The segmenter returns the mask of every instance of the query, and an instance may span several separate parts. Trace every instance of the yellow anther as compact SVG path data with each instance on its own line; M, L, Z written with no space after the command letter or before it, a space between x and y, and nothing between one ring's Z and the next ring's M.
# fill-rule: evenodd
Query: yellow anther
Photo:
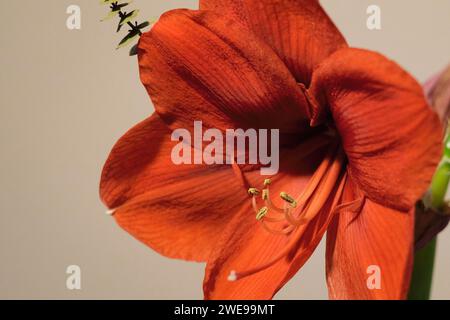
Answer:
M254 196L259 195L260 191L256 188L249 188L248 191L249 195Z
M266 189L265 188L262 192L262 199L264 200L268 200L269 198L269 191Z
M268 212L268 208L266 207L264 207L260 209L257 214L256 217L257 220L260 220L266 216Z
M271 179L265 179L264 182L264 186L267 186L271 184Z
M280 196L284 201L288 202L291 206L291 207L295 208L297 205L297 203L295 199L288 194L284 192L282 192L281 191Z

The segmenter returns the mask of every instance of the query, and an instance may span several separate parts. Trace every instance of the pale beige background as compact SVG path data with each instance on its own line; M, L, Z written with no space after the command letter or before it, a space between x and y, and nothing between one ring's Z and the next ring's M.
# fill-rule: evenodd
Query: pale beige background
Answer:
M105 14L105 8L98 5L99 0L0 0L1 67L0 76L0 298L201 298L202 265L165 259L146 248L119 229L110 217L106 216L97 195L97 188L101 167L113 143L130 127L151 113L152 107L146 94L139 82L136 60L127 56L127 52L113 50L120 37L114 33L114 23L100 23L99 19ZM323 4L352 45L377 50L395 59L422 81L450 61L450 0L377 0L326 0ZM327 298L324 274L324 244L296 277L277 297L290 299ZM433 298L450 298L450 228L440 236L433 294ZM141 16L147 18L156 17L166 10L179 7L196 8L196 0L136 0L133 5L141 9ZM382 6L383 31L368 31L365 26L366 8L371 3ZM71 263L82 267L82 291L68 291L65 287L65 269ZM70 31L65 27L66 9L69 4L79 4L82 10L82 31Z

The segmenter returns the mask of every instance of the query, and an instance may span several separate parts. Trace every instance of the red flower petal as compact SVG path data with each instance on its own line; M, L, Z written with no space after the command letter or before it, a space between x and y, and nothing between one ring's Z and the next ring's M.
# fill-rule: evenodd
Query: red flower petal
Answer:
M348 46L344 38L320 5L318 1L314 0L238 0L234 1L216 0L200 0L200 9L214 10L223 14L230 14L247 25L254 34L274 49L274 50L285 63L298 81L308 86L310 82L312 73L317 65L337 49Z
M141 79L148 91L155 105L156 110L171 128L191 128L194 120L203 120L205 127L212 127L224 130L230 128L278 128L283 131L296 132L307 126L308 112L307 105L303 92L283 63L270 48L251 34L245 31L239 23L227 19L216 13L184 10L176 10L164 14L152 30L141 37L139 48L139 60Z
M414 219L413 209L409 212L404 212L393 210L367 199L360 213L344 211L335 217L327 232L327 280L329 291L330 299L406 299L412 268L413 249ZM349 186L344 195L345 202L362 196L355 193L354 186ZM377 279L378 275L381 287L377 288Z
M376 53L358 49L342 49L331 56L315 71L311 91L321 105L329 105L333 119L340 136L349 161L348 171L353 180L368 198L381 204L404 211L409 210L422 195L428 186L441 155L441 133L439 119L427 104L421 87L412 77L393 62ZM317 116L324 119L324 114Z
M176 142L171 141L170 131L156 113L155 114L133 128L122 137L114 147L104 167L100 187L101 198L109 208L116 208L114 216L119 224L132 235L160 253L173 258L201 261L205 261L224 227L233 217L244 203L248 203L248 196L239 179L235 175L230 166L210 165L174 165L171 160L171 151Z

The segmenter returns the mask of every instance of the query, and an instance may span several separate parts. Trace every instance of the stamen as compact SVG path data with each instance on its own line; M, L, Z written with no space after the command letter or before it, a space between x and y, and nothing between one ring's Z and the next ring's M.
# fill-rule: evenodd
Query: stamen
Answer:
M330 207L330 213L327 219L331 219L334 213L343 210L354 208L357 210L362 207L363 199L358 199L346 204L338 205L341 199L347 178L347 174L342 171L345 166L345 153L335 145L328 150L330 150L311 178L306 188L297 200L286 192L281 192L280 196L285 202L283 209L278 208L283 214L284 218L280 219L272 218L267 216L268 212L275 207L270 200L269 189L268 185L265 180L265 185L267 188L263 190L262 197L266 204L262 209L257 210L255 196L252 200L257 213L257 219L260 221L263 228L270 233L278 235L290 235L289 240L285 248L269 261L244 272L238 272L234 270L230 273L229 279L231 278L235 281L266 269L270 267L282 259L288 256L296 246L302 237L305 231L304 224L316 217L326 205L329 200L331 194L334 197ZM267 223L274 222L282 222L283 220L291 225L279 225L274 228ZM302 205L297 207L298 202Z
M256 188L249 188L248 191L249 195L254 196L259 195L260 193L260 191Z
M365 196L363 196L350 202L339 204L341 205L336 206L332 213L332 214L336 214L341 212L344 211L357 212L361 211L362 208L365 202Z
M276 257L269 261L260 265L249 270L241 272L237 272L234 270L230 273L229 280L231 275L233 275L233 282L264 270L272 266L279 261L289 255L289 254L301 238L304 233L304 228L297 227L295 231L292 235L289 242L285 248ZM340 179L338 187L337 186L335 197L331 206L331 208L336 208L337 204L340 200L341 196L343 192L347 176L345 173Z
M284 212L285 219L292 225L298 227L308 221L302 217L302 215L301 214L299 218L295 218L292 214L292 207L286 203L285 205ZM299 211L303 213L303 209Z
M266 207L262 207L264 208L261 208L258 212L256 216L256 218L258 221L262 219L266 216L268 212L268 208Z
M332 163L336 161L336 153L337 149L335 145L334 147L330 147L330 148L327 154L322 162L316 170L308 183L306 188L301 195L297 200L300 203L306 203L315 192L319 184L323 179Z
M263 189L262 198L264 200L265 204L268 208L280 213L283 213L283 210L274 205L270 199L269 191L269 187L271 183L271 180L269 179L265 179L264 182L265 189Z
M285 192L281 192L280 195L281 198L285 201L289 203L293 208L297 207L297 203L295 199Z
M344 161L344 156L342 152L339 152L336 157L335 161L332 164L325 176L323 183L321 183L317 189L316 194L317 192L317 197L311 203L313 209L310 215L305 215L305 218L308 219L313 218L316 214L324 205L327 199L329 194L331 193L337 182L341 173Z
M265 203L265 204L268 208L273 210L279 213L282 213L283 215L284 211L280 208L279 208L273 204L270 198L269 190L268 186L266 190L265 188L263 191L263 195L262 197Z
M283 235L285 236L291 233L295 228L295 226L291 225L285 227L280 230L276 230L269 227L266 223L266 219L265 219L261 221L261 223L264 229L270 233L274 234L275 235Z
M277 222L281 222L286 220L283 215L282 217L280 214L280 216L275 218L276 217L273 217L265 216L263 219L264 222L273 222L273 223Z
M256 199L256 198L254 195L252 198L252 206L255 213L256 214L258 214L259 210L257 206Z
M313 201L309 201L301 211L303 213L299 219L294 218L288 211L286 215L286 219L291 223L295 225L299 225L314 218L320 210L324 205L340 176L344 159L343 151L339 151L336 156L332 164L325 173L323 177L315 190L314 195ZM304 197L302 195L300 198Z

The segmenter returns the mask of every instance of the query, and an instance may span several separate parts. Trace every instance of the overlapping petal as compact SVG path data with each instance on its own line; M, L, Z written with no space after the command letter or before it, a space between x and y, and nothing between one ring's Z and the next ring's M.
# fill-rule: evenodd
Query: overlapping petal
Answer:
M330 299L406 299L412 269L414 217L413 211L405 212L394 210L367 199L361 211L352 211L345 210L335 217L327 232L327 251L326 258L327 281ZM344 201L351 201L363 195L358 191L357 186L349 184L344 194Z
M346 41L317 0L238 0L234 1L218 0L200 0L200 9L213 10L222 14L231 16L235 19L241 21L258 37L269 45L285 63L298 81L308 86L310 82L312 73L317 65L336 50L347 46Z
M427 104L421 86L407 73L395 63L376 53L359 49L342 49L331 56L316 70L310 92L317 100L320 105L329 105L333 121L342 140L343 146L349 161L348 167L349 175L367 197L374 201L389 207L405 211L409 210L423 194L428 186L440 157L441 149L441 133L439 119ZM326 118L325 108L317 118Z
M165 122L172 128L191 128L194 120L203 120L205 127L224 130L230 128L278 128L283 132L298 132L306 127L309 111L303 92L287 68L270 47L251 34L244 31L239 23L214 12L181 10L175 10L164 14L155 26L141 37L139 48L139 62L141 79L148 91L157 111Z

